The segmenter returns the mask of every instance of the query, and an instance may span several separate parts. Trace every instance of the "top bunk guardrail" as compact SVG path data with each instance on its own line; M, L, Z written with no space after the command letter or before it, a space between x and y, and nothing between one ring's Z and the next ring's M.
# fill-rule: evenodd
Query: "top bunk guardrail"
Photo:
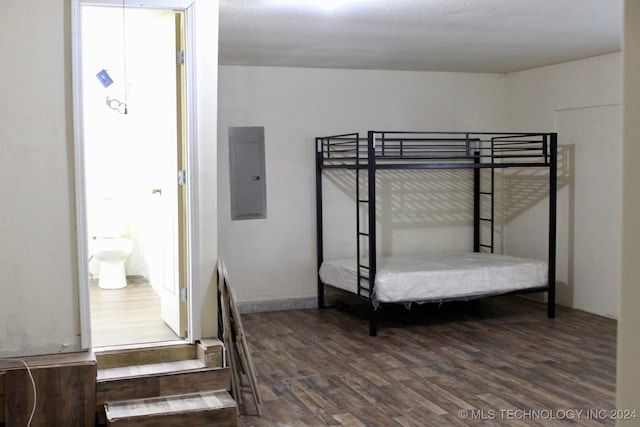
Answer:
M424 167L447 168L534 166L540 167L549 166L551 159L551 133L489 133L455 132L406 132L370 131L366 138L354 133L316 138L319 166L323 168L364 168L373 162L377 168L420 168Z

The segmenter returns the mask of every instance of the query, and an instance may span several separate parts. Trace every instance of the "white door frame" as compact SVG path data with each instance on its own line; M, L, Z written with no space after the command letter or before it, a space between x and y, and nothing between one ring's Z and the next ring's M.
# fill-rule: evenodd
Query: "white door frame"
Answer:
M200 337L202 312L200 304L193 304L201 298L199 286L192 285L199 282L199 259L198 246L195 238L198 234L198 203L197 180L198 174L196 149L197 145L196 118L195 51L194 47L195 33L195 8L197 2L204 0L71 0L72 26L72 60L75 174L76 212L78 268L81 344L83 349L91 349L91 341L87 225L84 140L84 128L82 94L81 21L81 6L86 5L181 10L185 12L186 51L185 55L186 73L186 90L187 178L187 278L188 333L186 340L192 343Z

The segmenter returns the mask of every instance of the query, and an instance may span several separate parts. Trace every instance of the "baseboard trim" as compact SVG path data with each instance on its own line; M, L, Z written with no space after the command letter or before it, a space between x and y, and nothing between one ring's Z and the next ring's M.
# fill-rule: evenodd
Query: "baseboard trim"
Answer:
M318 301L316 297L311 297L307 298L298 298L278 300L274 300L251 302L239 302L237 305L241 314L249 313L290 310L299 309L304 309L317 308Z

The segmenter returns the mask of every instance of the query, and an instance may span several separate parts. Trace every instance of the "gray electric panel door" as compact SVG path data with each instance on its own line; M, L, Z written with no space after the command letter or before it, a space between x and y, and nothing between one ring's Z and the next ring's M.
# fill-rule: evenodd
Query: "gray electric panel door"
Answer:
M232 220L255 219L266 218L267 213L266 196L265 161L264 127L229 127L229 136L230 174L231 206L231 212Z

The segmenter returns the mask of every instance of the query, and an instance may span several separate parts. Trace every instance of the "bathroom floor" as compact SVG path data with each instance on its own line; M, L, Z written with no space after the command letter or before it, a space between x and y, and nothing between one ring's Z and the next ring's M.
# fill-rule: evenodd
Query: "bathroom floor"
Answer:
M101 347L170 341L179 339L171 329L162 320L160 310L160 298L143 276L131 276L127 278L128 284L126 288L113 290L98 288L97 279L90 280L90 292L92 344L94 349Z

